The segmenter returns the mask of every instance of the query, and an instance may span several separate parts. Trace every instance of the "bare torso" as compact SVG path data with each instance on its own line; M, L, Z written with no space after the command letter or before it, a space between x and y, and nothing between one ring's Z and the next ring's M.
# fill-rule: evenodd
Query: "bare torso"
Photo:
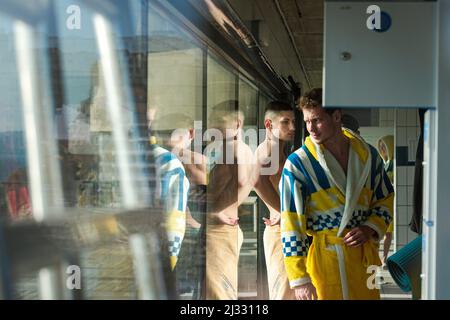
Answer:
M213 223L218 223L217 216L219 216L230 221L238 219L238 208L247 197L253 186L251 180L253 167L252 162L253 155L251 149L243 141L233 141L234 153L234 164L216 164L210 173L210 177L208 187L208 212L209 210L208 220ZM226 156L223 157L225 163Z
M271 159L271 155L272 151L267 141L264 141L258 148L256 152L258 158L260 162L264 163L266 167L276 165L276 173L271 175L265 176L260 177L266 179L271 183L269 184L261 184L257 190L261 198L268 208L270 213L270 220L280 215L280 212L268 203L261 195L265 193L270 193L275 194L277 198L276 200L279 204L279 192L278 187L281 177L284 165L286 161L287 157L283 152L279 152L279 158L274 158L278 163L274 164L268 160Z
M189 150L183 150L186 154L183 155L182 159L189 159L189 161L182 161L186 172L186 175L191 185L206 185L207 183L206 161L206 157L199 153L193 152Z

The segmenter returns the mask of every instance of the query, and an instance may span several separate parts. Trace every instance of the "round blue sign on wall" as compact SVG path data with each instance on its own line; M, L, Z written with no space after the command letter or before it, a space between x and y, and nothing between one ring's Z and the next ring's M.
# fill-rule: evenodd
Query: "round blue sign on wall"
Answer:
M374 31L379 32L385 32L389 30L391 26L392 22L391 18L389 14L383 11L382 10L380 17L381 27L380 29L376 29L375 27Z

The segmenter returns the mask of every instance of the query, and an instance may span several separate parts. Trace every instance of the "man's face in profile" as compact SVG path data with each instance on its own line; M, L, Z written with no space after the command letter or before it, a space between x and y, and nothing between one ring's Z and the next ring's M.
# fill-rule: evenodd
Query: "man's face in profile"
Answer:
M239 128L239 123L237 115L230 113L220 111L216 111L211 114L210 118L209 129L216 129L220 131L223 135L223 139L227 139L236 136Z
M282 111L276 116L271 120L272 130L273 133L276 138L282 141L293 141L295 136L295 116L293 111Z
M325 111L323 107L317 106L319 107L307 108L303 109L304 120L306 124L307 130L310 134L311 139L318 144L323 144L325 143L336 134L341 127L340 118L340 112L336 111L331 115Z

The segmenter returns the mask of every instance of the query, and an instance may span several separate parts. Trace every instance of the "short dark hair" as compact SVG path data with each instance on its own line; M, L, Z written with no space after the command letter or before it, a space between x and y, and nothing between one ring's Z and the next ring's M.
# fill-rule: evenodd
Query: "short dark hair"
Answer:
M306 109L308 109L316 107L321 107L322 105L322 88L314 88L309 91L306 92L301 96L299 106L301 110Z
M311 109L317 107L322 107L322 88L314 88L309 91L306 92L300 99L299 107L302 111L305 109ZM339 110L340 112L341 108L324 108L324 109L328 114L332 115L335 111Z
M270 102L266 105L264 114L268 114L266 113L271 112L277 113L285 111L293 111L292 107L287 103L283 101L276 100Z
M213 106L212 111L215 112L226 113L231 114L236 113L239 109L239 104L237 100L225 100Z
M209 115L210 119L212 119L217 118L220 114L220 116L224 116L228 118L232 118L234 117L243 121L244 121L245 117L244 113L240 110L239 109L239 104L237 100L227 100L222 102L215 105L212 109Z

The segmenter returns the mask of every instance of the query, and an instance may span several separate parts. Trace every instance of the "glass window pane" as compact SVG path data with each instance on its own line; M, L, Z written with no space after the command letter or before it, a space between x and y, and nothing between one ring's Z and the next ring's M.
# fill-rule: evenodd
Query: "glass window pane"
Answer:
M182 29L175 25L166 14L154 6L150 6L148 32L148 108L151 119L151 129L157 159L172 158L167 164L162 160L156 171L162 178L176 175L178 179L184 181L180 188L173 184L173 192L161 196L161 201L167 204L180 198L187 199L185 209L170 205L166 206L166 213L170 216L178 216L178 224L169 225L168 234L170 248L172 262L176 267L176 279L177 293L184 299L201 299L204 270L204 231L206 216L206 185L207 181L206 160L202 152L202 128L207 125L203 123L203 93L205 89L203 81L204 50ZM165 187L162 182L161 189Z
M55 0L47 2L51 7L30 30L34 43L30 47L37 70L33 74L39 94L34 101L36 110L42 111L36 118L40 126L36 132L38 162L29 153L33 145L32 126L27 125L24 99L33 95L22 94L20 64L14 34L15 18L0 16L0 60L0 86L2 119L0 123L0 207L2 220L33 218L36 199L44 203L41 215L56 211L63 221L76 230L61 228L48 239L72 239L82 248L64 248L65 242L55 240L54 244L65 250L61 265L50 262L43 269L63 271L68 259L82 268L83 299L134 299L142 297L142 284L137 277L136 248L129 238L137 232L120 219L137 209L149 214L140 225L138 220L129 223L136 228L164 227L160 245L149 236L144 242L159 258L161 274L175 268L177 293L183 299L256 297L258 289L255 271L257 267L256 252L263 244L257 240L257 199L249 179L249 170L258 141L261 107L267 100L254 84L217 53L196 38L161 1L142 0L93 2L81 0ZM37 269L14 284L16 298L38 299L43 285ZM209 295L208 289L219 290L224 284L214 281L223 270L232 291ZM33 198L32 184L38 172L43 178ZM102 240L105 234L115 239L93 246L88 242ZM86 219L86 223L72 221L74 217ZM96 224L97 218L102 218L105 223ZM162 220L154 220L162 212ZM158 291L154 283L151 290Z
M258 245L257 238L257 225L259 221L258 216L256 193L252 192L241 205L239 209L239 223L243 232L244 240L240 253L239 268L239 295L249 297L256 297L258 288L257 285L257 273L253 271L257 268L257 249ZM239 108L244 114L245 118L243 136L243 140L254 153L258 145L257 114L257 106L258 92L256 88L243 78L239 77Z
M257 88L252 85L246 80L241 77L239 80L239 100L240 108L244 113L246 118L245 125L247 127L256 127L257 125L258 106L257 105L258 96L258 92Z
M1 14L0 19L0 62L0 94L2 98L0 109L2 116L0 120L0 173L1 189L0 194L1 218L5 220L14 219L14 220L29 216L31 213L31 205L28 186L26 156L26 143L23 128L22 108L20 102L20 92L17 74L17 67L15 55L13 28L11 19Z
M236 92L236 75L220 63L212 55L208 54L207 63L207 91L208 111L218 104L224 101L237 99Z
M152 195L148 193L149 177L144 169L144 156L136 130L136 112L132 96L136 94L129 84L129 62L132 58L130 48L138 39L131 34L123 34L121 26L128 22L119 19L111 20L103 10L96 12L84 1L48 1L50 7L36 24L27 24L14 17L1 19L0 36L2 61L9 62L0 66L0 91L6 104L0 106L5 114L12 113L9 123L0 123L0 142L10 146L2 148L1 161L8 160L9 167L1 165L2 189L2 214L15 217L30 207L35 218L51 218L48 214L57 214L74 229L69 232L65 224L45 239L53 239L55 247L66 252L60 257L62 265L42 257L44 270L62 270L69 257L76 256L81 267L84 286L83 298L137 298L139 282L135 278L126 224L116 219L95 220L96 214L116 214L148 206ZM19 298L39 298L42 285L38 271L31 266L32 274L14 284L15 295ZM120 235L126 240L94 248L88 245L103 240L103 236L116 237ZM68 7L78 8L81 19L80 24L72 28L69 22ZM78 225L68 218L72 215L86 215ZM74 246L64 247L73 240L83 249L74 254ZM127 3L122 1L120 9L126 13ZM27 172L31 187L27 189ZM33 225L39 233L41 226ZM129 18L128 14L123 14L123 20ZM13 172L21 168L24 173ZM17 9L24 3L18 1ZM46 274L59 275L52 271ZM34 245L39 248L38 240Z
M80 1L55 1L56 12L64 12L69 5L78 6L82 13L82 17L80 29L70 29L66 27L66 14L57 15L62 73L65 85L66 102L63 108L61 117L67 129L67 136L63 137L66 143L66 151L64 155L65 178L67 206L99 208L120 208L122 204L119 173L115 161L116 146L113 137L113 127L110 119L104 73L100 59L93 20L95 12L88 6Z
M236 299L246 297L255 297L257 293L256 277L253 277L256 266L255 254L256 240L254 236L256 223L255 219L257 215L256 197L248 197L253 187L250 181L253 155L252 147L256 148L257 144L256 119L257 90L247 82L237 81L238 75L222 65L216 57L208 56L208 128L214 136L209 145L207 155L211 164L210 178L208 188L208 201L207 255L206 276L207 298L218 299ZM226 281L229 285L225 287L221 281Z

